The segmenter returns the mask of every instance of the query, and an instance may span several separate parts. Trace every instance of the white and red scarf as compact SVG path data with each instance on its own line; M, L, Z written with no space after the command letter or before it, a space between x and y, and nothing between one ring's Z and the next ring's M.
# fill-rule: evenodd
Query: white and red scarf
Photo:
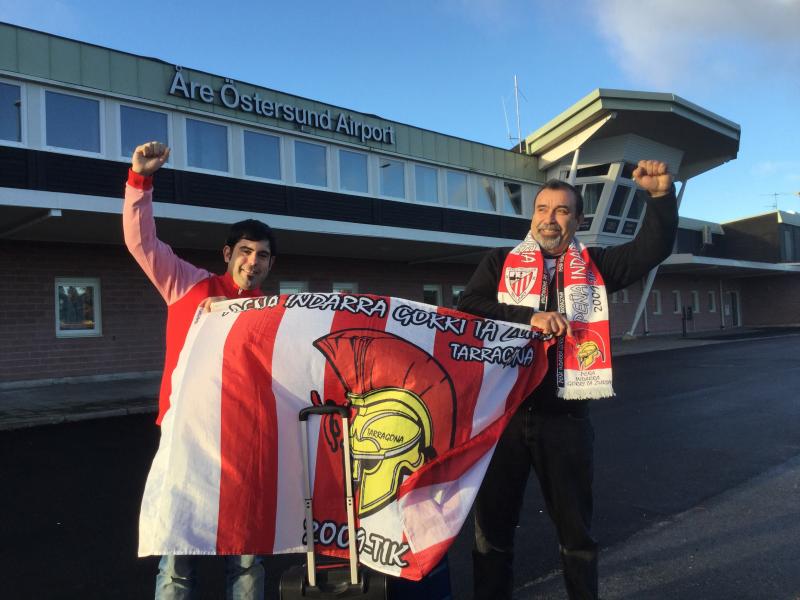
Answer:
M586 247L574 237L565 253L558 257L552 282L539 245L529 232L525 239L507 255L498 284L498 301L506 304L529 307L537 311L556 311L566 316L572 331L572 336L561 336L557 341L556 381L558 397L568 400L587 400L613 396L609 316L607 297L602 276L592 260ZM556 285L557 306L547 307L550 285Z

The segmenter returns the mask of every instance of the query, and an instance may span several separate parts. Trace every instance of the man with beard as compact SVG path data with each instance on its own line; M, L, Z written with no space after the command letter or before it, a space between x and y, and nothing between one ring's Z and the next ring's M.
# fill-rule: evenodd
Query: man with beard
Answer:
M548 513L556 528L566 587L570 599L596 599L598 593L597 544L591 535L594 432L588 414L589 400L613 396L607 295L640 279L670 254L677 230L677 207L672 178L663 161L641 160L633 173L633 180L650 195L641 229L631 242L610 248L585 248L574 236L583 219L583 200L579 191L565 181L549 180L535 197L530 233L515 249L492 249L476 269L459 301L459 309L479 316L527 324L555 337L555 343L548 348L548 371L543 380L518 409L500 439L475 503L474 590L476 600L510 599L513 587L513 543L528 476L532 467L537 474Z

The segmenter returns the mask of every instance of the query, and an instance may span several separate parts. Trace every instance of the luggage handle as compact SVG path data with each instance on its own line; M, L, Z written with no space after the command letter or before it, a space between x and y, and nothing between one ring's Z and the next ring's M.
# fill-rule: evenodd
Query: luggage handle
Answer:
M310 586L316 586L316 567L313 528L313 513L312 509L313 501L311 491L311 478L309 466L308 439L308 427L307 423L309 415L333 415L338 414L342 420L343 462L348 531L349 562L351 584L358 585L357 554L357 547L352 482L352 472L350 459L349 420L350 407L346 406L332 405L324 405L302 408L299 414L303 467L305 474L304 481L305 493L304 497L307 568L308 581Z

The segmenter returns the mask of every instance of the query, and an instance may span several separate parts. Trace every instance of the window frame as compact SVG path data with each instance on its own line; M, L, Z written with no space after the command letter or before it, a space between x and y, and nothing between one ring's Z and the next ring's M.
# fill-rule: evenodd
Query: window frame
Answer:
M656 289L652 289L650 293L655 305L653 309L651 314L656 315L662 315L663 311L661 291Z
M28 146L27 113L27 86L24 82L12 80L0 77L0 83L21 88L20 89L20 142L10 140L0 139L0 145L15 147L24 147Z
M284 136L279 135L271 131L264 131L245 126L241 128L241 136L239 136L241 141L241 178L248 180L274 183L278 182L282 183L286 181L286 154L284 140ZM247 152L245 142L245 134L248 132L259 135L271 136L277 138L278 144L279 179L275 179L254 175L248 174L246 170L246 164Z
M289 294L308 293L309 291L309 282L306 280L279 280L279 295ZM290 288L288 287L295 288L301 291L284 291L284 288Z
M359 294L359 287L358 282L354 281L345 282L343 281L335 281L331 283L331 289L332 293L338 293ZM340 287L341 288L348 288L352 291L341 291Z
M335 154L336 160L335 168L336 180L336 189L340 192L351 195L372 196L371 191L373 187L371 172L372 168L371 153L366 151L359 150L350 147L334 146L336 150ZM352 154L356 154L364 156L366 160L366 191L362 191L346 189L342 185L341 156L341 152L347 152Z
M123 142L122 137L123 130L122 125L122 108L124 107L148 111L165 115L167 119L167 140L153 140L162 142L171 147L175 140L173 126L173 117L172 113L154 108L149 106L145 107L136 105L128 102L118 102L116 108L116 126L119 134L118 139L118 152L120 159L127 161L131 161L131 156L122 155L122 146ZM170 158L164 164L169 167L174 167L174 156L171 152Z
M106 157L106 99L75 91L71 89L64 89L47 86L41 88L41 103L40 114L42 127L41 132L42 149L51 152L93 158ZM47 123L47 94L48 92L81 98L98 102L99 137L99 151L90 151L49 145L47 140L48 136Z
M331 145L308 138L300 137L292 137L291 139L292 185L311 189L324 190L329 190L333 189L332 183L333 179L331 169L332 154L331 149ZM312 184L298 181L297 158L297 153L296 151L298 142L313 146L321 147L325 152L325 185Z
M217 175L223 173L229 176L233 176L233 157L232 153L233 139L233 125L225 122L221 122L191 114L192 115L181 115L183 120L183 133L184 169L188 171L213 175ZM224 171L202 167L193 166L189 164L189 154L188 123L189 119L196 121L224 127L226 131L227 145L227 170Z
M94 337L102 337L102 311L101 288L101 279L98 277L63 277L59 276L54 278L54 320L55 334L57 339L68 339ZM60 326L60 314L59 287L71 286L79 287L94 287L93 298L94 321L95 325L94 329L88 330L62 330Z

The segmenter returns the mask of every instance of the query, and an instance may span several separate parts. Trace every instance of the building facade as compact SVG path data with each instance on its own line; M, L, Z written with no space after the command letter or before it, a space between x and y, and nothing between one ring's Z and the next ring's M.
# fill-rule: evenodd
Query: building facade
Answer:
M585 243L607 245L629 241L641 223L645 206L630 178L631 168L641 157L667 160L682 183L736 156L739 126L669 94L596 90L527 138L524 153L493 147L177 65L0 23L0 266L4 292L15 301L0 317L0 382L8 385L76 377L111 377L159 370L162 364L165 307L123 246L120 218L124 183L132 149L155 138L172 146L170 160L155 178L154 200L159 236L190 262L217 272L223 269L221 250L229 223L247 218L263 219L276 230L280 255L264 289L265 293L349 291L399 296L451 307L487 248L515 245L527 232L536 189L549 177L571 178L586 198ZM680 331L685 303L692 303L695 328L729 327L769 321L744 283L756 270L774 294L794 280L798 224L779 221L768 243L791 244L790 253L750 255L738 224L719 225L683 219L676 252L653 277L611 297L613 334ZM711 275L694 261L715 261Z

